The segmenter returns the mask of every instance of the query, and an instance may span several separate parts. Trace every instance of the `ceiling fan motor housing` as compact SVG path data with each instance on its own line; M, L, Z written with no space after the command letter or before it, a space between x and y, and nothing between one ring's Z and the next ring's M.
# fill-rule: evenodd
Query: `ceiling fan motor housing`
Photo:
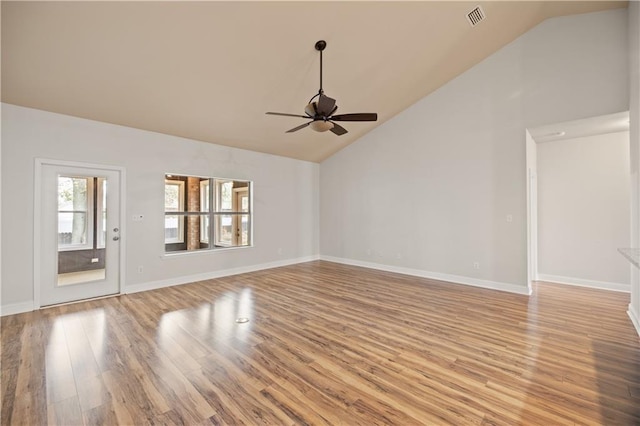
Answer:
M317 106L316 102L312 102L308 104L307 104L304 110L307 115L309 115L309 117L314 117L316 113L317 107Z

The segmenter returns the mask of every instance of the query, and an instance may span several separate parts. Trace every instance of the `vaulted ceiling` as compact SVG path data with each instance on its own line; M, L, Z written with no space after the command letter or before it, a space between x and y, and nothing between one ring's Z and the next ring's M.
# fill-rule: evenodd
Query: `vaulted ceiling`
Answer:
M8 103L234 147L319 162L359 138L547 18L627 6L627 2L611 1L377 2L267 2L48 2L2 1L2 101ZM302 114L307 101L319 90L319 56L313 45L320 39L328 41L324 56L324 91L338 102L340 112L378 112L379 120L373 123L342 123L349 133L339 137L329 132L317 133L308 128L285 135L285 131L305 121L299 118L266 116L266 110ZM479 4L483 8L487 18L472 29L465 15Z

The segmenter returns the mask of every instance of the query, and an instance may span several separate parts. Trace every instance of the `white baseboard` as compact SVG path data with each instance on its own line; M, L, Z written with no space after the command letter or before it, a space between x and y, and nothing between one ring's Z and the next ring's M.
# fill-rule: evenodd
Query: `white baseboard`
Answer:
M6 305L2 305L0 308L0 316L5 316L17 314L27 312L34 311L34 304L32 300L27 302L23 302L14 304Z
M193 282L258 271L268 269L312 261L320 259L318 255L310 256L266 263L205 273L181 277L126 286L124 287L123 294L128 294L157 289L176 285L187 284ZM33 311L34 307L33 301L7 305L0 306L0 316L4 316Z
M568 285L615 291L630 293L630 284L595 281L571 277L558 276L545 274L538 274L538 281L544 281Z
M635 311L633 306L630 304L627 312L639 336L640 336L640 317L639 313Z
M479 279L470 277L446 274L416 269L399 267L350 259L321 255L320 260L362 267L424 278L432 279L483 288L502 291L519 294L528 295L532 294L527 286Z
M129 285L124 287L123 293L128 294L157 289L178 285L186 284L204 280L212 279L252 272L285 266L312 261L319 260L319 255L305 257L265 263L254 265L210 272L179 277L163 280L153 281L139 284Z

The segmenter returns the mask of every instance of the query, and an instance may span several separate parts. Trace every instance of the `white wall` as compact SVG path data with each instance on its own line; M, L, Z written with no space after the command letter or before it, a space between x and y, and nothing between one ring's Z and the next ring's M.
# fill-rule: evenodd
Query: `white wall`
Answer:
M629 291L630 275L629 263L616 249L630 246L630 219L629 132L621 132L562 140L537 144L538 208L539 280L572 283L602 288Z
M539 125L628 110L627 11L622 9L547 20L466 72L333 156L321 163L321 255L325 258L518 292L527 293L525 129Z
M307 260L318 256L319 212L319 164L231 148L30 109L2 104L2 246L2 292L3 314L28 309L33 300L33 229L34 159L38 157L114 165L126 168L126 224L123 239L126 245L126 273L125 292L190 281L223 274ZM254 184L254 247L165 257L163 236L164 212L164 174L168 172L189 175L223 177L252 180ZM131 219L134 214L144 214L144 221L134 223ZM144 273L137 272L138 265L144 265Z
M632 247L640 248L640 126L640 3L636 1L630 1L628 11L629 42L630 96L630 141L631 163L631 212L632 218L631 241ZM628 312L640 336L640 272L636 267L631 267L631 299Z

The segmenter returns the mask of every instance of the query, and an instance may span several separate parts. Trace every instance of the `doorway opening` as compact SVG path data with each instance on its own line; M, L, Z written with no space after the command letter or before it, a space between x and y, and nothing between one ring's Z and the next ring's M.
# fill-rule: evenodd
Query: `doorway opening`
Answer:
M630 268L616 249L629 246L631 219L630 214L629 131L629 112L613 114L526 129L528 284L530 291L535 280L628 292L630 283Z

